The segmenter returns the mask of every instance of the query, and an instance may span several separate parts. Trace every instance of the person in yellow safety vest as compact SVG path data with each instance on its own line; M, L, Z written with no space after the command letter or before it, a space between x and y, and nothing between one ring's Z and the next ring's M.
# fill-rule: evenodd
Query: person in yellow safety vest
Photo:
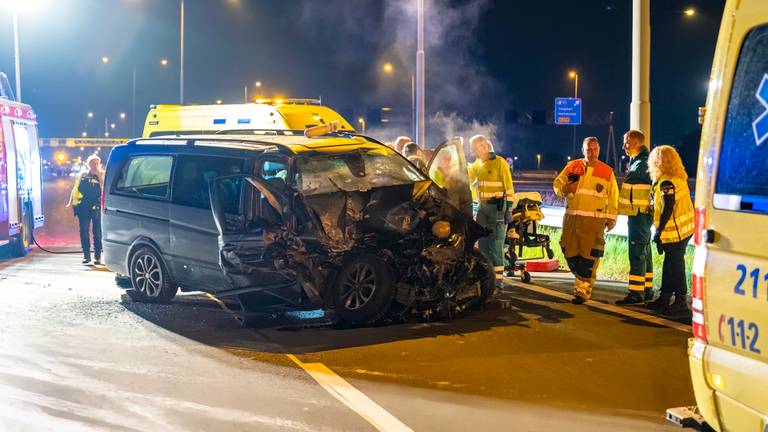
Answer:
M575 275L573 304L581 304L590 299L600 259L604 252L604 233L613 229L616 223L618 194L616 180L612 168L599 160L600 148L598 138L588 137L584 139L582 149L585 158L569 162L554 180L553 187L556 195L567 198L560 244L571 272Z
M504 275L504 245L507 228L505 217L506 211L512 211L511 204L514 199L514 189L511 171L505 159L494 152L492 144L488 138L482 135L474 135L470 140L470 148L476 159L469 167L469 184L475 192L478 202L478 209L476 220L480 225L493 231L490 235L482 238L478 241L479 248L493 263L497 281L497 286L501 286Z
M651 185L647 162L649 153L644 134L637 130L630 130L624 134L623 149L630 158L629 167L619 190L618 213L627 216L628 240L628 255L630 266L628 278L628 294L622 299L616 301L616 305L628 305L644 303L653 299L653 267L651 249L651 235L652 215L650 203Z
M87 158L88 171L78 174L75 179L74 186L70 194L69 202L65 207L72 207L78 220L83 257L83 264L91 264L89 229L93 232L93 243L95 258L94 264L99 265L101 260L102 244L101 215L101 202L104 173L101 168L100 158L94 154Z
M687 181L688 177L679 155L673 147L665 145L655 148L649 155L649 171L653 184L654 223L656 230L653 240L656 244L658 252L664 254L660 298L647 306L665 313L676 313L688 311L687 298L687 286L684 257L690 239L694 232L695 214ZM674 294L674 303L669 303Z

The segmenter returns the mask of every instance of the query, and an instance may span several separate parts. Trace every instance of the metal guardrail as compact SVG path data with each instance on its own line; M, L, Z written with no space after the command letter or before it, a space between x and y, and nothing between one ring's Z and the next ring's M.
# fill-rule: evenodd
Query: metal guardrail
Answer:
M539 224L545 226L557 228L562 228L562 222L565 212L565 208L561 207L545 206L541 207L544 218ZM615 228L608 234L616 235L624 237L628 237L627 216L619 215L617 221Z

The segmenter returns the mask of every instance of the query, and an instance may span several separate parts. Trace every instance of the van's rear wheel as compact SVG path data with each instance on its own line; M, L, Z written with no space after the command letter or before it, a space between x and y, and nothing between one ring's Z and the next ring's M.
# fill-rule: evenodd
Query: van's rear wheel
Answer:
M128 295L135 301L157 303L167 303L176 295L177 287L170 279L170 277L162 260L154 250L148 247L142 247L131 256L129 270L130 268L130 280L133 289L127 291Z
M378 257L366 254L354 257L346 262L337 276L332 295L332 300L336 314L346 323L354 325L361 325L373 323L380 319L390 308L395 296L395 289L392 282L392 272L388 264Z

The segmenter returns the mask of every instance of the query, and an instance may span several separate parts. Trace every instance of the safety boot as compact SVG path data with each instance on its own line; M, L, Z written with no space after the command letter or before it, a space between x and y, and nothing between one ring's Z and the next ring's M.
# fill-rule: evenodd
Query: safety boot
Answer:
M690 312L688 307L687 300L686 296L680 296L676 295L674 301L666 308L665 312L677 314L678 313L686 312Z
M640 304L645 303L644 297L642 293L638 291L630 291L624 298L616 301L615 304L618 305L629 305Z
M653 288L645 288L644 293L644 298L645 302L650 302L653 300L654 296L654 292Z
M660 297L653 301L646 303L646 307L653 310L660 311L665 310L669 308L670 304L671 296L665 296L663 293Z

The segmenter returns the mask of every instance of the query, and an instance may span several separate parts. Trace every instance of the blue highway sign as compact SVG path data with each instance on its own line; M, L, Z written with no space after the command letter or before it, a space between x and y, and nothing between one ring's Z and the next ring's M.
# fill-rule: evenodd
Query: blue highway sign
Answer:
M555 98L555 124L560 125L580 125L582 122L582 100L579 98Z

